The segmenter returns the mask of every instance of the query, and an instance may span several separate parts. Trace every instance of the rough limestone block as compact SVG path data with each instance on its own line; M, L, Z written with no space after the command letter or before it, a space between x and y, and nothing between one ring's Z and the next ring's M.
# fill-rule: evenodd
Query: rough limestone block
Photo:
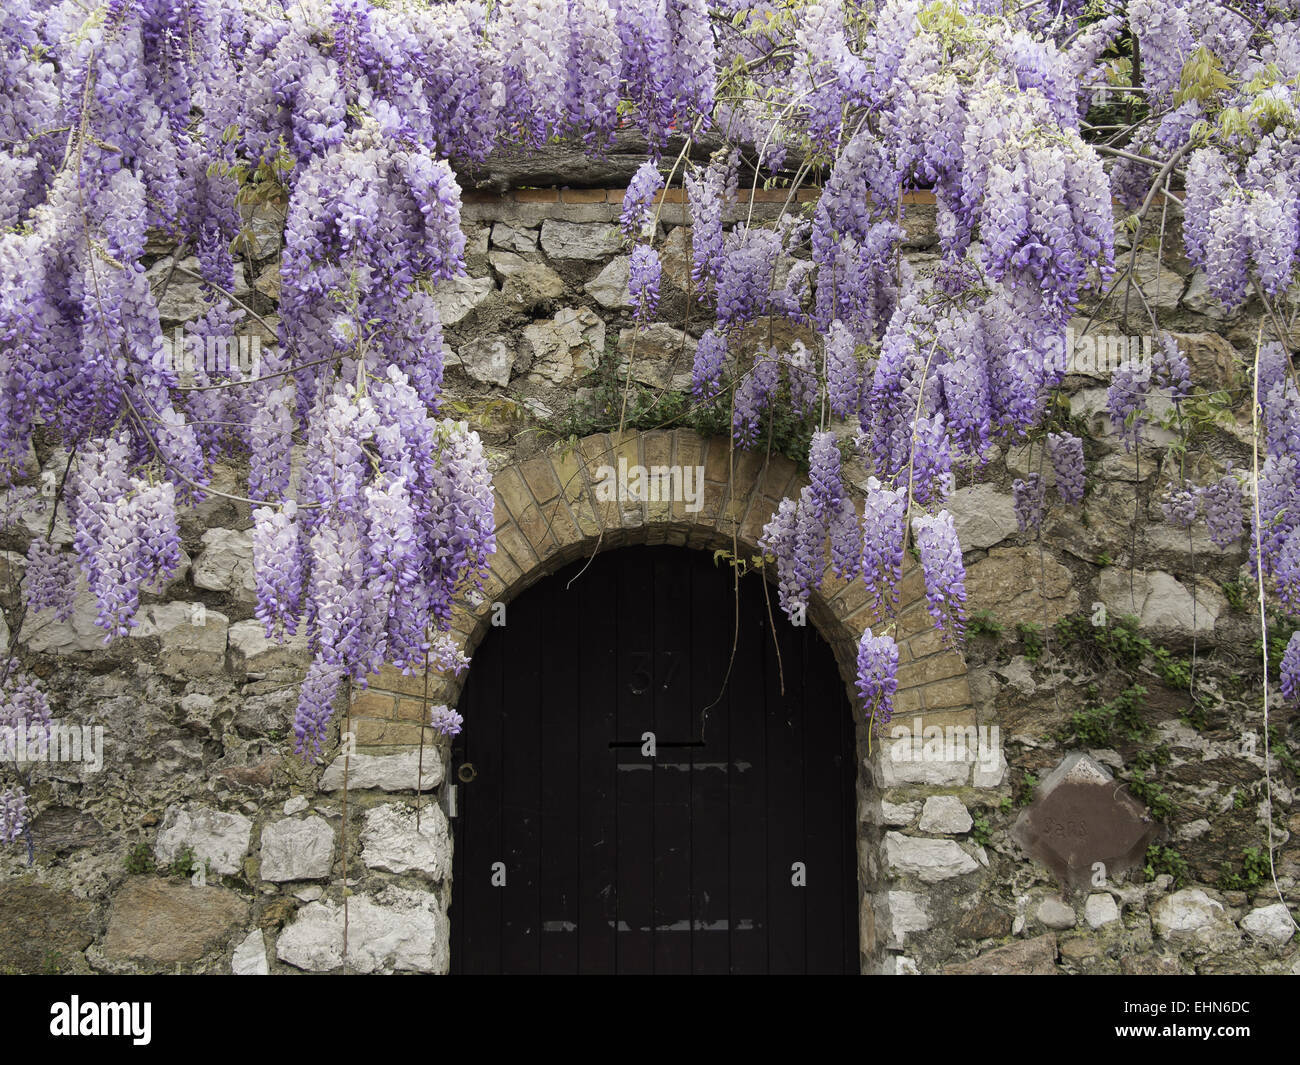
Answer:
M172 805L166 810L155 844L155 858L160 865L171 864L186 847L190 848L196 859L206 861L208 872L225 875L238 873L248 852L253 822L242 815L199 805Z
M261 875L264 880L276 882L325 878L330 876L334 863L335 833L328 823L318 815L300 819L288 818L266 826L262 831L261 844Z

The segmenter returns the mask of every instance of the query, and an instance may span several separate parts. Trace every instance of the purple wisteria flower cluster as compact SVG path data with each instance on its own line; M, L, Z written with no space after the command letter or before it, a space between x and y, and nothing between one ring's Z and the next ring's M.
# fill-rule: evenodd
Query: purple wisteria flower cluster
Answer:
M1013 482L1013 503L1019 529L1022 533L1031 528L1038 528L1042 525L1046 489L1042 479L1037 473L1032 473L1023 479L1018 479Z
M23 590L27 608L35 613L50 608L56 620L65 621L71 617L74 609L76 588L76 556L70 552L64 552L43 537L37 536L32 539L27 552L27 565L23 580Z
M1164 333L1158 339L1153 349L1152 362L1152 383L1158 387L1167 388L1175 404L1181 403L1191 395L1192 389L1190 367L1175 338L1170 334Z
M0 668L5 678L0 691L0 727L11 737L22 733L28 753L44 754L48 746L51 715L48 700L38 681L24 671L14 659L6 657ZM25 832L28 820L27 791L22 785L15 785L0 793L0 842L13 843Z
M1198 515L1200 499L1199 493L1194 489L1186 486L1172 489L1161 504L1164 517L1167 522L1177 528L1187 529L1191 527Z
M1147 420L1147 401L1151 385L1152 368L1150 363L1130 359L1124 361L1115 371L1107 395L1107 403L1112 427L1122 438L1128 451L1136 448L1142 428Z
M1199 516L1203 513L1209 538L1219 548L1226 549L1238 543L1243 533L1243 495L1240 480L1230 472L1208 485L1184 484L1170 489L1161 505L1164 520L1176 528L1191 529Z
M655 316L658 307L662 265L659 255L649 244L636 244L630 257L628 290L630 299L635 309L635 317L639 323L645 324Z
M1265 456L1259 471L1256 507L1252 508L1251 561L1258 566L1265 579L1271 579L1279 603L1288 613L1300 613L1300 456L1291 447L1300 436L1300 407L1290 401L1296 394L1289 379L1292 370L1289 354L1276 345L1270 345L1261 354L1257 388L1265 430Z
M305 456L303 477L310 499L306 507L259 508L255 513L254 545L258 587L258 615L271 632L295 632L300 612L306 616L315 663L304 687L295 724L301 750L319 751L335 694L344 676L360 682L388 661L408 672L428 664L441 671L460 672L465 662L447 634L454 597L478 588L495 545L492 495L479 438L464 425L431 416L411 382L392 365L365 396L345 385L326 398Z
M298 512L296 503L290 499L282 508L259 507L253 510L253 554L257 601L255 616L264 623L268 639L277 634L295 635L298 628L298 616L302 607L304 582L301 531L294 522Z
M906 490L883 486L876 478L869 478L864 501L862 571L863 580L871 591L878 612L894 613L898 605L898 587L902 574L906 528L907 499Z
M1072 433L1048 433L1048 454L1054 473L1058 495L1068 505L1076 505L1082 502L1085 492L1085 466L1083 441Z
M1243 499L1241 485L1236 476L1228 474L1211 484L1201 488L1199 494L1211 540L1218 548L1225 549L1239 542L1243 532Z
M3 689L0 689L0 727L29 732L39 743L41 738L30 731L36 726L37 731L51 722L51 712L48 699L39 682L21 668L15 660L9 658Z
M17 470L35 424L58 424L73 458L65 503L73 533L73 553L33 540L23 593L30 608L68 616L79 564L108 638L132 631L142 589L167 580L181 560L177 502L202 498L216 459L248 453L258 618L280 638L305 628L317 659L304 687L297 724L300 746L316 749L342 678L361 679L385 661L410 669L428 653L446 668L463 669L463 658L440 639L454 597L474 584L493 548L490 487L480 443L465 427L435 420L442 377L442 333L430 285L463 273L460 190L447 156L482 159L513 129L505 83L528 86L529 135L561 128L612 134L622 72L615 9L603 3L548 5L549 20L529 19L543 8L515 2L490 15L475 3L397 11L354 0L306 0L281 13L243 11L225 0L141 1L86 20L65 5L18 2L0 20L0 44L10 88L26 85L29 111L17 127L6 102L5 130L71 130L68 147L44 136L16 156L5 147L0 167L22 186L0 239L0 335L6 348L0 466ZM196 338L230 340L249 316L235 294L238 170L253 164L278 173L288 197L277 342L263 365L265 381L242 381L239 370L196 370L190 393L165 359L158 299L143 262L148 231L165 231L196 255L206 307L191 327ZM664 73L675 100L655 117L677 123L711 93L712 55L699 36L702 8L675 4L662 40L696 44L690 61L670 62ZM289 498L291 446L307 441L297 498Z
M1300 705L1300 631L1293 633L1286 647L1280 666L1281 684L1284 698L1296 705Z
M74 543L87 584L98 605L97 624L106 631L105 642L128 633L135 626L141 588L170 577L181 561L180 538L174 485L168 482L149 483L130 473L130 440L126 435L89 441L78 455L69 507L74 531Z
M887 634L875 635L869 627L864 633L858 645L856 686L868 719L877 733L882 733L892 717L894 709L893 700L897 690L897 673L899 662L899 649L894 640Z
M624 236L635 239L643 236L652 219L653 198L664 188L664 179L657 164L653 160L642 163L629 183L624 196L620 221Z
M27 816L26 793L20 788L9 788L0 793L0 843L11 844L18 840L26 828Z
M444 737L451 738L461 733L464 721L463 716L455 710L443 705L431 707L429 726Z
M933 515L920 515L913 520L915 539L925 579L927 606L936 625L950 643L960 640L965 631L965 571L959 542L952 516L945 510Z

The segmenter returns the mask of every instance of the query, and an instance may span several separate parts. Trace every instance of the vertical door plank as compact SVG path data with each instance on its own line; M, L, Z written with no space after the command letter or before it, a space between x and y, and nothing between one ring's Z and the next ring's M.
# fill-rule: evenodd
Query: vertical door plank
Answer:
M577 605L579 594L576 585L566 590L563 581L549 580L543 618L550 623L562 618L563 628L555 635L537 634L542 649L541 680L537 695L541 715L538 757L541 770L540 905L541 972L547 974L577 973L579 958L580 837L579 814L581 785L580 748L582 729L580 701L580 676L583 669L584 629L590 628Z
M768 970L769 884L770 876L767 840L767 744L765 682L762 667L763 645L768 636L762 614L756 614L749 598L751 590L741 581L741 611L737 622L734 601L725 615L725 630L737 625L735 657L731 667L726 704L730 722L730 743L728 773L730 824L728 843L730 882L730 913L731 973L764 973ZM719 673L726 673L726 659L721 660Z
M614 973L616 965L617 877L617 837L615 759L609 745L615 738L616 717L617 657L620 638L617 613L618 595L613 572L599 555L579 577L586 559L552 578L563 584L573 581L568 594L573 595L577 618L567 615L548 619L549 627L561 627L567 622L575 622L581 638L575 650L578 664L576 719L579 724L579 793L577 819L579 890L578 943L579 970L584 973Z
M653 618L654 594L652 557L644 550L627 553L626 563L617 570L619 605L618 685L616 690L617 740L638 745L615 748L610 754L616 763L618 867L617 890L618 912L617 973L647 974L653 972L654 870L654 762L641 754L640 742L644 733L654 729L654 641Z
M693 638L692 652L684 670L688 677L692 738L702 740L705 745L692 751L691 793L691 870L692 972L706 974L728 973L731 953L729 852L730 812L728 795L730 718L728 695L722 688L731 648L731 621L733 614L730 567L714 568L710 555L699 553L704 562L693 567L689 601Z
M654 973L674 974L691 972L691 861L690 844L692 747L684 746L693 740L688 663L694 652L690 589L699 566L699 558L688 558L685 565L672 548L655 548L653 556L655 678L653 687L654 729L659 746L654 765Z

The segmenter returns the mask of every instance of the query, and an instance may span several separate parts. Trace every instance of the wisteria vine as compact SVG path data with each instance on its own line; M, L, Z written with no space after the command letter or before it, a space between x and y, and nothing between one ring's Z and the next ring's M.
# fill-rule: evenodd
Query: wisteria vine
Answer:
M70 460L59 500L73 533L70 550L37 535L27 549L26 610L68 617L79 572L108 641L136 626L141 590L168 579L180 562L180 509L211 494L215 461L247 460L258 618L277 640L304 634L312 655L293 725L300 753L319 756L340 690L383 665L457 673L467 665L448 634L454 602L481 581L494 546L491 486L481 442L466 424L440 416L444 344L433 288L465 271L457 167L564 139L600 153L621 127L639 131L651 156L629 184L619 223L631 245L628 294L638 324L657 316L664 273L655 212L668 183L681 185L690 215L692 296L710 318L696 347L692 387L698 403L729 403L734 443L752 448L782 403L812 426L809 488L780 504L763 535L783 610L795 617L829 572L865 584L879 617L859 645L858 690L878 729L890 716L898 666L895 620L906 555L914 550L935 625L955 645L965 629L965 573L948 496L1000 447L1040 434L1061 504L1076 506L1085 495L1083 440L1042 428L1067 368L1066 327L1087 293L1132 281L1115 244L1113 200L1131 207L1130 264L1156 198L1181 205L1184 250L1227 309L1255 298L1275 325L1284 321L1300 243L1300 30L1287 4L1250 5L1253 17L1211 0L1001 8L976 0L880 0L711 9L698 0L453 0L443 3L312 0L257 8L235 0L14 0L0 15L0 396L0 486L21 491L34 435L55 434ZM274 343L255 381L232 368L184 376L167 357L158 307L171 277L145 270L146 246L160 239L196 258L208 306L191 328L202 337L228 337L256 316L234 295L241 201L278 194L288 203ZM1278 606L1300 613L1300 406L1285 328L1275 328L1256 382L1265 434L1253 544ZM1183 405L1194 390L1186 358L1153 317L1154 358L1122 365L1109 388L1109 418L1130 448L1138 449L1158 390ZM1228 547L1243 536L1244 476L1227 469L1206 485L1177 485L1164 511L1177 527L1204 519L1214 544ZM741 189L766 171L788 186L818 180L816 206L756 220ZM940 240L937 260L922 273L902 261L911 193L932 191ZM1138 117L1107 125L1106 87L1121 82L1136 40L1142 55ZM1039 525L1048 504L1045 468L1014 485L1021 528ZM22 831L25 795L0 792L0 838ZM5 713L30 704L24 673L4 668ZM1300 646L1293 639L1281 663L1283 694L1300 693ZM849 461L867 471L861 513L844 483ZM436 707L429 724L448 737L462 727L456 711ZM810 343L773 340L778 319L806 330ZM722 145L705 161L690 151L705 132Z

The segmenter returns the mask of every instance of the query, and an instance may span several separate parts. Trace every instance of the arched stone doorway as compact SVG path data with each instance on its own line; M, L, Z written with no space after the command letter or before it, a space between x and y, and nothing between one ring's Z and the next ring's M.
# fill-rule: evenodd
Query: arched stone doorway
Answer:
M606 549L630 545L668 545L728 553L741 559L758 555L757 539L783 497L797 495L807 481L791 460L733 449L725 437L706 438L681 430L589 435L573 447L540 453L494 474L497 548L480 599L456 604L451 625L459 643L471 655L491 628L494 604L509 604L519 593L574 561ZM898 763L882 756L890 744L870 739L862 713L855 712L860 903L859 943L863 972L891 971L914 913L900 919L892 910L914 907L914 893L893 889L931 883L927 847L940 841L902 836L880 810L884 788L893 799L923 800L928 793L994 786L1001 779L980 781L971 760L956 764ZM915 729L973 729L976 724L963 659L943 646L927 613L919 568L904 573L897 633L901 657L895 720ZM360 748L374 754L407 750L420 741L421 699L426 693L426 680L385 669L354 699L349 718ZM864 627L878 624L863 582L838 579L828 570L810 601L807 620L830 646L851 707L858 707L854 686L857 641ZM618 468L621 460L629 468L704 468L703 490L698 510L681 498L619 501L598 496L604 467ZM455 705L464 682L462 678L429 677L426 696L433 702ZM943 877L971 863L954 851L939 857Z

